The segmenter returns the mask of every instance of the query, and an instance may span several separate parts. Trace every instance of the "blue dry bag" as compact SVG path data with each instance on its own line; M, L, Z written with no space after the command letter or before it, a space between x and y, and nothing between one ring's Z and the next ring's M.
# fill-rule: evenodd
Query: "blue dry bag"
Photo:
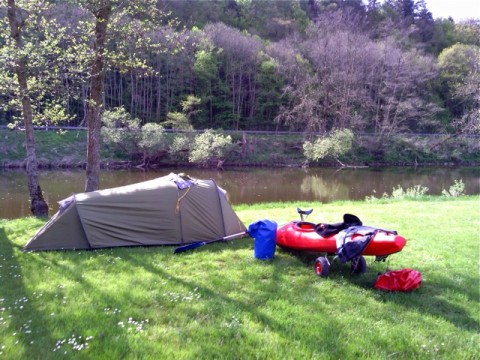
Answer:
M255 258L262 260L268 260L273 258L274 256L276 244L276 234L277 226L276 222L268 220L260 220L256 222L249 225L248 230L249 235L254 238L254 254Z

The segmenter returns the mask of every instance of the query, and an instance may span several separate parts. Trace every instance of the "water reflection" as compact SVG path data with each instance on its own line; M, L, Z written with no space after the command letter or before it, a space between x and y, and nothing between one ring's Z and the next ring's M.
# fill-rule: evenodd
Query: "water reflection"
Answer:
M326 173L323 178L317 174L307 174L303 179L301 187L302 193L305 193L311 199L317 199L325 202L332 201L336 199L349 199L349 188L347 183L338 181L332 176L326 176Z
M357 200L373 195L380 197L384 192L391 193L393 188L399 185L405 189L417 185L429 187L428 194L439 195L443 189L448 189L456 179L462 179L466 186L466 194L480 194L480 168L388 168L344 169L340 170L331 168L290 169L240 168L223 171L179 168L168 168L157 171L146 172L138 171L101 171L101 188L110 188L147 180L174 172L185 172L196 178L212 178L223 188L227 190L232 204L278 201L316 201L329 202L337 200ZM29 215L29 200L25 173L21 171L0 171L0 218L15 218ZM39 178L52 214L58 210L57 202L75 193L83 192L85 180L84 171L78 170L58 171L42 171Z

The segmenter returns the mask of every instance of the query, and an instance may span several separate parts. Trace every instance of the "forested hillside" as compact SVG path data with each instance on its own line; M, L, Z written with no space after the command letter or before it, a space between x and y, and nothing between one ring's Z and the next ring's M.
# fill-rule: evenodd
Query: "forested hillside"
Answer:
M123 109L142 124L152 122L173 128L256 130L293 130L322 132L345 128L358 132L376 133L380 138L406 132L441 132L462 133L479 131L480 73L480 19L457 23L450 19L433 19L424 0L350 1L290 0L277 1L259 0L229 0L89 1L59 1L43 2L18 0L15 5L23 12L23 53L34 120L37 124L84 125L92 87L92 60L98 54L105 61L103 105L106 110ZM21 120L21 98L12 57L16 54L7 17L7 1L2 0L0 11L0 126ZM113 3L104 39L104 51L97 47L95 21L99 16L92 4Z

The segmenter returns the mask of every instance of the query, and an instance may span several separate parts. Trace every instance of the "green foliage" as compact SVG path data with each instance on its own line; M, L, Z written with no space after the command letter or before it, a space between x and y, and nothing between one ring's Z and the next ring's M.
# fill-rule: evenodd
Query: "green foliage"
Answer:
M455 45L479 47L480 30L478 19L459 23L446 19L433 20L424 1L370 1L367 5L359 1L208 1L137 0L128 2L107 1L113 8L108 22L104 69L105 75L103 100L106 110L121 106L144 123L168 120L164 125L187 129L184 114L195 129L211 128L256 130L289 129L303 131L327 131L333 128L348 128L354 131L375 131L383 137L404 131L423 132L453 131L452 116L459 119L474 114L472 96L458 80L471 78L474 71L464 75L463 68L454 69L456 80L441 66L442 80L431 65L433 57L425 56L425 50L434 56ZM23 56L29 68L29 84L36 123L81 124L89 95L90 65L95 53L92 47L96 12L102 2L88 1L36 2L16 1L21 5L26 37L23 51L17 54L12 49L6 17L0 18L0 124L20 119L20 103L13 73L15 54ZM184 111L185 100L194 106L192 112ZM461 65L464 59L460 57L450 61ZM474 89L479 85L474 80L467 88ZM190 95L201 102L190 103ZM445 116L438 122L440 113Z
M150 123L141 126L139 119L134 118L122 107L114 110L104 112L102 118L103 126L101 130L103 142L107 145L111 146L118 151L120 150L132 159L136 159L142 157L144 165L160 156L165 156L168 152L169 142L165 135L164 127L158 124Z
M376 136L356 135L352 150L341 157L341 161L350 165L394 166L435 165L449 165L476 164L480 162L480 144L476 136L459 136L452 138L448 135L440 136L397 136L387 143L381 152L375 145ZM299 166L305 162L303 151L304 137L300 134L246 134L244 140L241 132L225 132L223 134L231 134L233 144L241 143L239 147L235 146L225 159L224 165L283 166ZM86 147L86 132L82 130L66 132L65 136L59 136L55 131L35 131L36 144L39 161L46 166L80 167L85 162L84 153L80 150ZM174 133L164 132L165 139L168 143L166 156L158 160L162 162L188 165L188 152L197 132L186 132ZM0 130L0 162L14 163L25 158L24 135L21 131ZM132 160L132 150L127 136L124 144L104 143L101 156L103 165L115 165L116 161ZM331 161L327 158L320 163L330 165ZM136 159L144 156L139 149ZM107 126L103 131L109 131ZM114 137L120 135L115 132Z
M452 123L453 126L458 133L480 133L480 47L475 45L456 44L451 47L444 50L438 57L438 65L440 72L440 77L442 86L441 93L449 109L456 118Z
M435 20L435 24L432 38L429 46L429 50L437 56L442 50L451 46L458 42L458 36L455 30L455 24L452 20L440 18Z
M206 166L213 161L222 161L232 146L232 139L230 135L224 135L213 130L209 129L202 133L197 135L196 135L190 147L189 157L188 155L189 162L201 165Z
M73 59L71 53L65 51L65 47L71 45L72 39L71 33L57 19L50 17L55 7L47 2L16 1L20 38L18 48L10 33L10 28L6 14L6 2L0 5L2 13L0 20L0 71L0 109L11 114L10 122L23 121L21 94L16 72L18 64L23 63L25 67L25 73L32 114L32 122L38 125L51 124L67 124L75 118L75 114L69 114L66 109L69 96L74 88L67 84L76 76L72 66Z
M447 197L459 197L465 195L465 184L464 184L462 179L458 179L460 180L454 180L454 184L450 186L449 190L444 189L442 190L442 194Z
M405 190L399 185L398 188L394 188L392 192L391 197L393 199L401 199L408 198L412 199L419 198L423 197L427 193L429 189L427 187L420 185L416 185L412 187Z
M192 141L192 135L188 134L177 134L174 138L169 148L169 152L172 157L185 161L188 161L188 154Z
M279 76L278 65L274 58L269 57L263 60L260 64L257 77L258 91L257 89L256 97L257 119L255 120L256 124L264 124L265 128L272 124L282 104L282 91L284 84L281 76Z
M455 24L455 29L457 37L457 42L464 44L471 45L480 46L480 18L471 18Z
M139 148L138 144L139 138L140 120L133 117L122 107L106 111L102 114L102 120L103 126L101 131L102 135L102 139L105 144L111 146L115 149L120 150L131 156L139 152Z
M279 40L284 38L298 30L304 30L307 25L308 21L305 11L301 9L299 1L293 0L286 0L282 1L242 1L243 11L245 18L246 29L254 27L262 37L272 40Z
M310 161L317 161L329 157L337 159L341 156L346 154L351 150L354 136L352 131L348 129L336 129L331 134L319 138L313 142L307 141L303 144L304 156Z
M193 129L192 122L196 116L200 111L199 106L201 103L201 99L196 97L192 95L188 95L181 103L182 108L183 112L169 112L167 115L167 120L162 123L164 125L170 127L175 130L188 131L192 131Z
M145 156L152 157L160 153L162 153L167 149L168 145L168 141L165 136L163 126L153 123L148 123L143 125L141 129L141 134L139 143L139 148L143 151Z
M188 95L187 95L186 99L181 102L181 106L183 111L187 116L190 119L194 116L199 112L198 107L201 103L201 99L190 94Z
M167 120L164 122L162 124L175 130L188 131L189 131L193 130L193 126L191 124L186 114L179 112L169 112L167 115Z
M458 43L448 48L444 49L438 57L438 66L440 70L442 79L446 82L448 86L454 88L459 86L463 81L467 77L474 71L475 65L474 67L475 62L478 62L479 56L479 50L478 46L468 45Z
M390 195L386 193L383 194L381 199L384 200L390 199L392 200L419 199L423 199L426 195L429 189L422 185L416 185L412 187L405 189L404 190L399 184L398 187L392 189L392 193ZM380 200L373 195L366 197L366 201L370 202L374 202Z
M195 54L195 61L193 68L197 81L196 92L202 101L204 111L202 112L204 116L195 119L195 124L200 128L204 127L207 123L206 114L213 116L210 109L222 88L222 81L218 76L220 60L218 58L218 54L221 50L216 51L212 49L212 45L207 40L202 43L202 47Z
M218 61L217 54L210 48L212 47L207 45L205 49L201 49L195 53L195 62L193 68L199 80L205 82L205 86L208 86L211 80L215 79L218 68Z

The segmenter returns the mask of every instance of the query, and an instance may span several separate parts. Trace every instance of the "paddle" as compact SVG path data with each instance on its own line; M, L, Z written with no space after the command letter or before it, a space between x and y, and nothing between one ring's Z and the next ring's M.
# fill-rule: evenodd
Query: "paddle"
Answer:
M209 241L204 241L196 242L176 248L174 251L175 254L183 252L197 248L205 245L208 244L220 241L224 241L247 234L249 233L245 231L244 232L238 233L223 237L222 238Z

